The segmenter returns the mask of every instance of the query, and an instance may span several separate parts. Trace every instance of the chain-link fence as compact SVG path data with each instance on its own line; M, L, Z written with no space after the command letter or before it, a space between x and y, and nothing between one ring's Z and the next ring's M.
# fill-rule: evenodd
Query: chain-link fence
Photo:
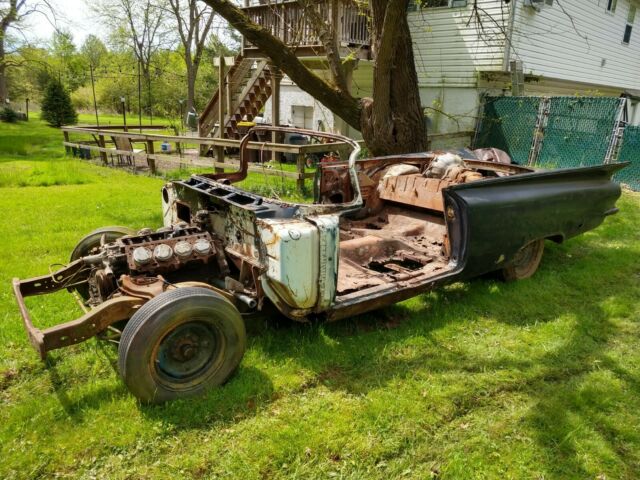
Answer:
M485 97L484 112L479 123L474 143L475 148L492 147L506 151L517 164L526 165L528 161L532 145L532 135L536 128L540 99L536 97Z
M551 168L569 168L594 165L615 161L615 154L618 150L619 137L624 127L625 99L606 97L486 97L474 140L474 148L493 147L506 151L517 164ZM619 161L631 161L632 165L628 167L616 177L620 181L626 183L635 189L640 189L640 135L637 127L626 127L625 140L619 155Z
M624 132L622 144L618 159L621 162L630 162L632 163L616 174L614 178L619 182L627 185L632 189L636 191L640 191L640 126L627 126Z
M545 168L568 168L603 164L611 143L613 132L621 102L619 98L597 97L550 97L549 102L549 111L547 124L544 128L544 136L541 149L538 157L535 161L535 165Z

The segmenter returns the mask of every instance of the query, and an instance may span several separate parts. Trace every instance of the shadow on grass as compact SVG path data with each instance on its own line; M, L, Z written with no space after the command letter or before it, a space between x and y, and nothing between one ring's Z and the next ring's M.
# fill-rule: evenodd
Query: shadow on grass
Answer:
M144 415L154 419L159 419L179 429L208 429L214 424L220 427L237 422L255 415L278 398L270 378L265 373L254 367L241 365L235 375L222 387L213 389L201 396L183 399L162 405L141 405L141 411Z
M164 421L178 429L202 429L230 424L254 416L284 394L296 394L319 386L360 396L399 379L410 378L418 368L432 373L468 375L509 371L514 375L486 381L464 383L465 391L448 395L449 406L433 428L445 429L454 421L487 407L499 405L501 394L512 393L526 397L531 407L522 420L526 433L540 448L539 465L549 473L580 478L592 477L585 464L583 444L585 432L593 432L620 463L638 466L638 456L626 446L628 439L639 440L619 422L607 421L606 415L616 416L606 392L617 387L606 378L594 380L601 370L607 372L630 393L623 397L640 407L640 380L608 354L610 345L621 332L608 309L618 312L634 307L637 297L637 285L623 280L637 273L633 263L637 250L628 246L606 247L607 239L626 240L615 236L616 227L603 232L561 246L549 246L539 275L528 281L506 285L486 278L452 286L376 312L329 325L303 325L279 320L271 323L252 339L251 349L275 363L291 363L311 373L311 378L289 392L276 392L270 378L262 371L252 366L242 366L224 388L215 389L202 397L187 399L160 406L139 406L144 416ZM534 354L493 350L491 356L448 344L445 349L437 332L445 328L462 337L467 324L471 336L474 322L484 317L520 332L565 317L574 320L564 341L547 352L542 348ZM80 415L83 409L99 405L106 392L93 393L73 404L60 393L61 402L71 415ZM415 339L421 346L409 355L393 355L394 346L409 346ZM127 395L123 385L110 390L107 395Z
M213 389L201 396L183 399L161 405L151 405L139 404L140 411L144 415L154 419L159 419L179 429L188 428L200 429L208 428L213 424L221 424L232 423L251 416L277 398L270 378L258 369L241 365L235 375L222 387ZM123 399L131 395L122 381L112 382L106 385L95 386L86 392L69 394L69 378L58 370L63 357L52 356L47 357L46 368L54 390L60 404L68 416L77 421L83 420L88 413L99 408L108 400ZM96 347L96 353L107 360L117 375L117 352L110 345Z
M617 413L601 402L602 392L584 390L592 387L594 372L604 369L623 382L634 398L640 399L640 381L608 355L610 342L620 332L602 305L619 312L633 307L637 293L632 284L625 289L613 287L629 269L635 250L622 247L610 248L598 246L600 258L591 261L567 255L568 248L563 245L550 248L540 276L528 281L509 285L486 280L477 280L421 296L417 310L401 304L335 324L310 326L291 324L275 328L258 338L254 347L263 351L265 356L278 362L294 362L312 373L312 379L305 382L299 389L304 390L321 386L355 395L363 395L399 379L410 378L416 369L445 374L476 374L509 371L515 374L508 380L484 382L471 386L464 393L450 396L451 412L441 419L441 428L456 419L493 404L501 394L510 393L527 396L533 405L524 420L528 433L545 451L539 461L550 472L584 478L592 475L585 469L584 448L585 437L574 438L576 431L593 431L623 465L632 465L639 460L637 455L629 451L623 439L632 435L616 422L602 423L593 412ZM543 349L534 355L483 355L440 345L436 333L443 328L461 329L465 323L486 315L497 322L520 330L567 317L575 320L575 325L560 346L545 354ZM389 354L394 345L407 345L417 338L423 345L416 354ZM594 275L598 262L605 262L602 275ZM574 244L570 251L580 250L580 244ZM613 271L621 277L616 280L611 278ZM567 279L562 281L555 272Z

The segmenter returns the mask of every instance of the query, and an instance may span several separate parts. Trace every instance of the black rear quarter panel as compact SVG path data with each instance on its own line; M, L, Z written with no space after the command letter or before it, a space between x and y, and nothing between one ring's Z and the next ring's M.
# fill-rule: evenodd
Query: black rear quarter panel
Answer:
M520 248L532 241L544 238L562 241L592 229L601 224L606 216L616 212L615 204L621 193L620 186L611 181L611 176L625 164L616 164L581 168L528 173L454 186L444 192L447 204L453 201L457 218L452 222L455 226L450 232L456 253L462 266L461 277L468 278L502 268Z

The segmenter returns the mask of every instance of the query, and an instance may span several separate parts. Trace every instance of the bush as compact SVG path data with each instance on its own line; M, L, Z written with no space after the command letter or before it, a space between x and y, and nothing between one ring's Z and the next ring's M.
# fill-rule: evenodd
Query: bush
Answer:
M56 127L77 123L77 114L74 108L69 94L59 80L51 80L48 84L45 91L43 101L41 107L41 117L50 125Z
M18 115L14 110L9 107L4 107L0 112L0 121L6 122L9 123L15 123L18 119Z

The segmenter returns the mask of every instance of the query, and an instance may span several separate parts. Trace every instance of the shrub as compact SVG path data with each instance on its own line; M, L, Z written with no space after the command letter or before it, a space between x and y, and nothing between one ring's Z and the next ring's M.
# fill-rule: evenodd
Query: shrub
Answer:
M11 123L15 123L18 119L18 115L14 110L9 107L4 107L0 112L0 120L4 122Z
M74 108L69 94L60 81L54 79L49 82L46 88L41 108L41 117L50 125L56 127L77 123L77 114Z

